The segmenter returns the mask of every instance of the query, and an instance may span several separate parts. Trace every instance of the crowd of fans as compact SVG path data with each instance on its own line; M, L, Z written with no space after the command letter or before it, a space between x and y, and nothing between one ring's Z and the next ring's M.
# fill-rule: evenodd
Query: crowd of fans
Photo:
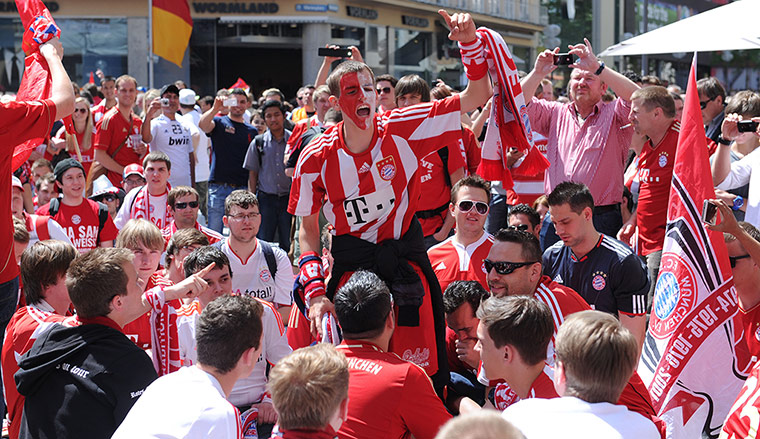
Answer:
M513 187L479 177L480 147L491 111L492 86L488 74L476 72L481 49L469 14L443 15L468 67L468 85L460 92L439 80L432 87L419 76L373 75L355 47L349 60L325 57L315 84L300 87L293 106L277 88L256 95L239 87L203 97L180 81L143 92L134 77L99 75L100 85L72 86L62 71L58 40L40 46L53 71L53 96L41 103L3 100L3 144L12 145L40 133L46 139L9 178L14 235L11 247L21 276L1 279L0 315L5 333L0 359L9 437L147 437L424 438L665 437L666 431L636 370L645 336L663 248L669 192L683 105L682 89L655 78L619 73L596 58L588 42L569 47L576 58L564 96L549 78L558 50L541 52L521 83L536 144L551 164L544 174L516 177ZM754 172L760 130L739 130L740 122L760 118L760 94L747 90L729 94L714 77L697 82L721 221L714 229L725 233L740 309L736 319L751 359L760 356L757 338L760 267L760 172ZM522 165L524 152L511 148L505 163L514 171ZM73 111L73 132L55 122Z

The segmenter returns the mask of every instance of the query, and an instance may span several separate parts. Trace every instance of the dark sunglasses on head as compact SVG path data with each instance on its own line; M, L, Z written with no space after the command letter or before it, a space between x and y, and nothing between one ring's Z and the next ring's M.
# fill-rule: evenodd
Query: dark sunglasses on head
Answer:
M387 93L391 93L391 88L389 87L385 87L381 88L377 88L376 90L378 94L384 93L389 94Z
M731 268L735 268L736 264L738 260L747 258L752 257L748 254L744 254L746 255L738 256L733 256L735 257L729 256L729 260Z
M199 206L199 202L197 201L193 201L189 202L179 202L174 204L175 211L176 210L182 210L188 207L193 208L198 208Z
M525 232L527 232L529 227L527 224L520 224L518 225L511 225L507 227L508 229L517 230Z
M483 202L477 201L477 202L469 200L461 200L457 205L459 210L465 213L469 212L474 206L477 213L481 215L485 215L488 212L489 208L488 204Z
M88 110L84 108L75 108L74 112L80 112L84 114L86 114Z
M521 262L513 263L515 262L497 261L492 261L488 259L484 259L483 263L488 274L492 269L496 269L496 272L501 275L506 275L510 274L519 268L537 263L540 261L526 262Z

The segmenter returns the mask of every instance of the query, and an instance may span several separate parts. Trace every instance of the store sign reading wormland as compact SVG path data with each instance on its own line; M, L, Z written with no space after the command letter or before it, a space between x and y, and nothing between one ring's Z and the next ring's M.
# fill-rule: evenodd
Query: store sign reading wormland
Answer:
M247 3L227 2L193 2L193 8L195 13L266 13L273 14L279 12L279 7L277 3L271 2L251 2Z

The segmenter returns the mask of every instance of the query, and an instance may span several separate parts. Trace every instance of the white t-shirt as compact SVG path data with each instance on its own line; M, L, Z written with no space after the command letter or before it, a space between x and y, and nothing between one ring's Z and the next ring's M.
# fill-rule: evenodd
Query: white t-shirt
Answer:
M188 186L192 187L189 154L193 152L191 129L192 124L188 123L184 118L177 118L173 121L163 114L151 120L151 134L154 138L150 143L150 152L160 151L166 153L171 162L171 174L169 178L169 182L173 187L180 186Z
M560 397L562 398L545 399L533 398L520 401L507 408L503 413L503 417L521 431L527 439L552 438L575 439L657 439L661 436L652 421L637 413L630 411L624 406L607 403L590 403L574 397Z
M213 438L234 438L243 437L239 421L239 412L224 396L223 390L216 378L196 367L189 367L161 377L148 386L132 408L112 437L116 439L127 438L196 438L200 439Z
M60 224L48 216L47 224L47 228L49 236L49 239L59 240L73 245L70 239ZM32 218L31 225L31 230L28 230L30 236L30 240L27 247L30 247L40 240L38 235L36 219L39 215L29 214Z
M273 366L281 359L292 352L287 340L284 327L279 313L271 303L256 298L261 303L264 309L262 316L262 352L252 373L247 377L238 379L228 399L236 406L250 405L261 400L265 391L267 379L266 371L267 363ZM178 313L177 319L180 356L184 366L189 366L197 363L197 351L195 339L196 324L201 312L200 304L197 300L190 304L183 306Z
M715 186L719 189L730 190L749 184L748 200L745 200L746 210L744 220L754 225L760 224L760 171L756 171L760 165L760 149L756 149L738 161L731 163L731 171L721 183Z
M256 248L247 261L242 261L228 245L229 237L222 242L221 249L230 260L230 268L232 272L232 289L234 294L244 294L274 303L287 306L291 305L291 294L294 278L291 264L286 252L275 246L271 246L277 263L277 272L273 279L258 239Z
M149 220L155 224L161 230L167 226L170 221L166 221L168 190L161 195L157 196L148 196L149 204ZM135 199L140 191L144 187L139 187L131 190L126 196L114 220L114 224L120 231L126 223L132 218L131 211L136 203Z
M202 134L198 128L198 126L201 115L199 112L194 110L184 115L176 116L182 119L190 125L194 126L197 130L191 130L191 135L195 135L196 131L199 135L199 142L195 152L196 161L195 168L195 176L196 182L201 182L208 181L210 174L210 161L209 154L210 138L203 133Z

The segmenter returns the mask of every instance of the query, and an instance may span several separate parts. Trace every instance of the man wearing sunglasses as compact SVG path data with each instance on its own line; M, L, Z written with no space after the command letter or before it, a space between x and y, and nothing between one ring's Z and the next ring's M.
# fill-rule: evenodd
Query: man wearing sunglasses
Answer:
M529 233L512 229L502 229L494 235L494 243L484 264L488 274L488 284L491 294L496 297L519 295L531 296L549 306L553 319L553 334L547 350L547 363L553 367L555 363L555 339L560 326L569 315L580 311L589 310L590 306L580 295L570 288L552 280L549 276L542 274L541 250L538 240ZM655 415L648 391L638 374L634 372L617 403L648 418ZM479 380L487 384L490 378L481 373ZM510 395L504 393L503 400L510 401ZM490 382L492 386L496 382Z
M178 186L170 190L167 197L167 205L173 219L161 232L167 244L177 230L195 228L206 236L208 240L208 244L213 244L222 240L223 236L219 233L200 224L197 220L199 208L199 194L194 188L186 186Z
M455 220L456 228L455 235L432 247L428 251L428 257L444 292L450 283L461 280L472 280L477 281L485 288L487 284L486 273L483 267L483 260L487 256L493 241L492 236L483 230L489 209L490 189L490 184L477 175L472 175L463 178L453 186L451 193L451 203L448 210Z
M593 223L594 200L588 188L581 183L565 182L559 184L548 196L551 217L561 241L546 250L543 256L544 273L555 281L575 290L595 309L615 315L627 329L635 335L641 347L646 331L646 312L647 296L650 286L649 273L639 257L620 241L598 232Z
M378 97L378 113L382 114L383 113L392 110L396 108L395 89L397 83L397 79L391 75L387 74L376 76L376 89Z
M697 87L702 113L703 124L705 125L706 136L714 142L728 144L729 142L721 138L721 126L725 115L724 111L726 95L725 89L715 77L701 78L697 83Z
M540 240L541 221L540 216L536 210L526 204L519 204L510 208L510 209L507 219L508 227L513 228L530 233Z
M720 223L716 225L705 225L711 230L723 232L733 276L733 280L739 301L739 311L736 318L743 329L750 356L760 357L760 287L760 232L756 227L747 222L737 222L729 205L721 200L710 200L713 204L717 205L721 218Z

